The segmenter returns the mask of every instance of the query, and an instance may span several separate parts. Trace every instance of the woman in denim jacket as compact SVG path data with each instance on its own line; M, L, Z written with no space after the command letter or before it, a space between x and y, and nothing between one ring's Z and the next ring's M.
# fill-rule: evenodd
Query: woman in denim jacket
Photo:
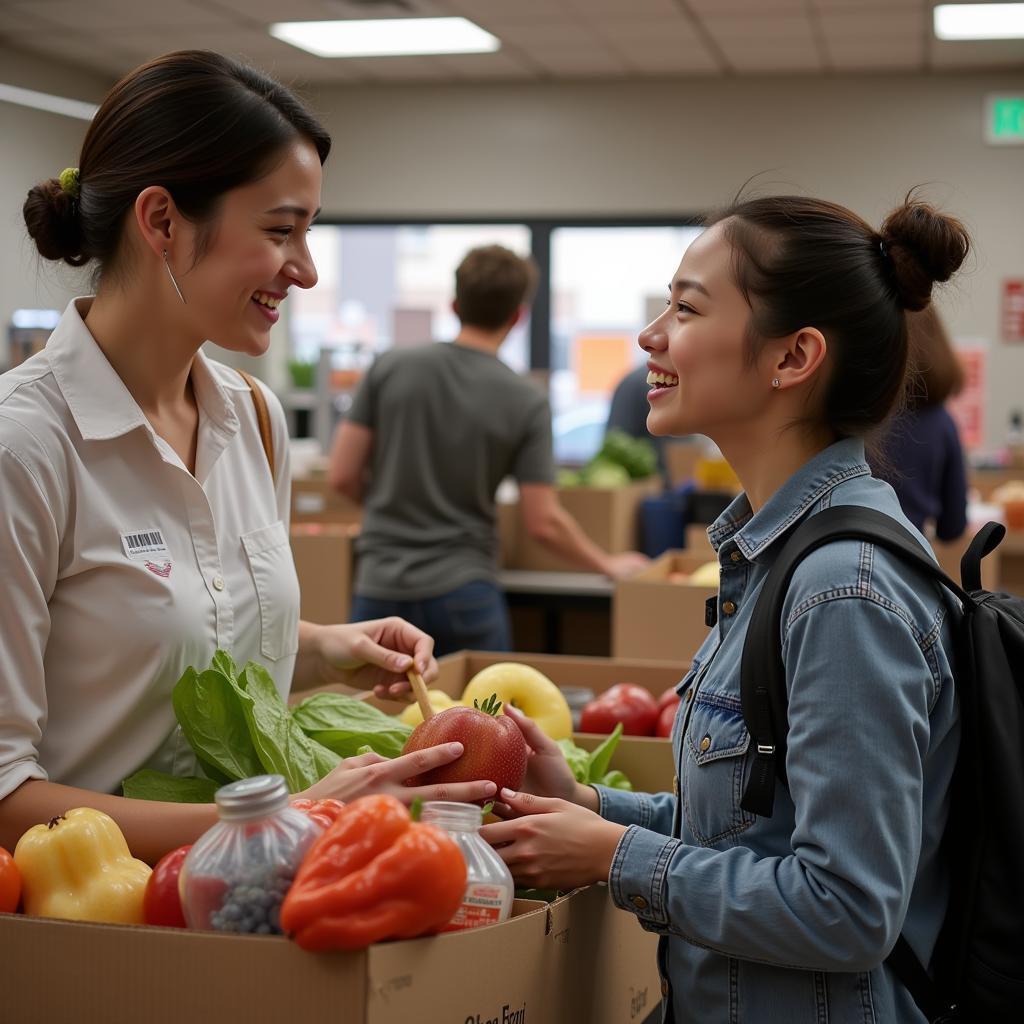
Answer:
M815 551L797 568L785 601L781 637L789 700L788 787L777 787L773 817L754 817L739 806L753 755L740 704L740 662L750 611L791 526L833 504L875 507L909 527L892 488L870 475L862 439L881 425L899 403L908 369L905 312L927 306L933 283L949 279L966 256L969 241L960 223L909 197L877 231L839 205L794 196L740 201L720 216L688 249L673 280L667 310L639 336L652 372L648 426L654 435L704 433L717 442L745 489L708 531L721 567L718 619L678 688L682 698L672 736L677 775L675 793L639 794L576 785L557 747L514 710L533 752L524 794L503 793L508 820L483 828L522 883L565 888L606 879L616 903L661 937L659 956L666 1020L755 1024L915 1024L925 1019L884 961L901 931L924 964L930 961L951 884L939 849L960 733L952 676L952 626L959 609L932 581L870 543L842 540Z

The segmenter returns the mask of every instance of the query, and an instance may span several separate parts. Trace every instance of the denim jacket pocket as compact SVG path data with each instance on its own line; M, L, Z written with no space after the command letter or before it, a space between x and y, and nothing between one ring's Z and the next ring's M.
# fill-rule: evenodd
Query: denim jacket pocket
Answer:
M681 785L685 823L699 844L710 846L740 833L753 824L755 817L740 807L747 765L750 738L740 710L721 697L697 695L684 739L683 766Z

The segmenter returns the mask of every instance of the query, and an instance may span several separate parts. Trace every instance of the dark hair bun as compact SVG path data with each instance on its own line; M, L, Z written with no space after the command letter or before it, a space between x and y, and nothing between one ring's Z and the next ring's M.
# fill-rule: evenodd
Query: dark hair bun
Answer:
M931 205L908 197L904 204L891 213L882 225L881 238L892 264L894 281L899 299L905 309L916 312L929 304L933 283L947 281L960 267L969 251L970 241L966 230L960 220L940 213Z
M50 179L31 188L23 205L23 214L28 232L35 242L40 255L49 260L63 260L72 266L80 266L87 262L89 257L83 253L83 241L77 203L73 197L65 192L57 179Z

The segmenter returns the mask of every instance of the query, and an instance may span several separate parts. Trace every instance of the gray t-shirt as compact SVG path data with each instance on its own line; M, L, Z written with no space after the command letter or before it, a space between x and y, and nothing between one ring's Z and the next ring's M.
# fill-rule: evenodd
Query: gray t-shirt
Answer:
M373 445L362 527L357 543L356 593L374 598L415 600L440 595L470 581L495 579L497 551L495 493L501 480L510 474L522 483L551 483L554 478L550 409L545 395L530 381L518 375L492 354L454 343L437 343L388 352L376 359L356 394L348 418L373 430Z

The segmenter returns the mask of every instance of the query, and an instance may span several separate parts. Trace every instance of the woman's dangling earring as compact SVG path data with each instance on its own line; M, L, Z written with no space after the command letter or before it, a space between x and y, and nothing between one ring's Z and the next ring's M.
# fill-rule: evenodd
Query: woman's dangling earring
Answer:
M781 386L781 381L778 377L772 379L771 385L773 389L779 389Z
M169 265L167 249L166 248L163 252L164 263L176 293L183 304L187 304L185 299L177 283Z

